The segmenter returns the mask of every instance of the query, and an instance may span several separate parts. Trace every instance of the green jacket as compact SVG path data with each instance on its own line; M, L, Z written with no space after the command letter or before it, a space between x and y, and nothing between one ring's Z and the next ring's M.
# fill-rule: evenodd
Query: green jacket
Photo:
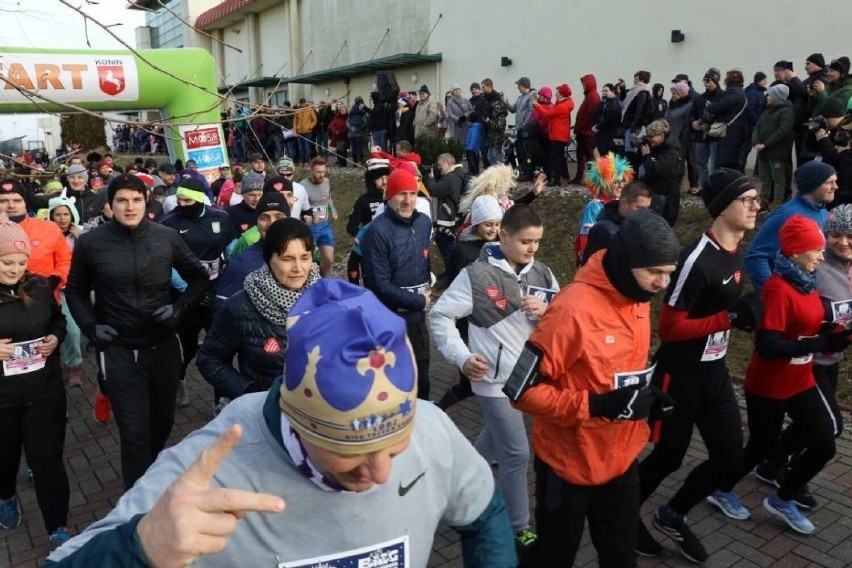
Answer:
M827 84L824 91L816 95L816 103L811 114L812 117L821 114L821 109L822 103L830 97L840 100L844 107L848 107L849 101L852 100L852 78L848 77L835 84Z
M752 145L761 143L766 146L758 155L759 159L770 161L781 161L790 156L793 143L793 126L795 120L793 106L788 100L779 105L768 105L759 118L752 135Z

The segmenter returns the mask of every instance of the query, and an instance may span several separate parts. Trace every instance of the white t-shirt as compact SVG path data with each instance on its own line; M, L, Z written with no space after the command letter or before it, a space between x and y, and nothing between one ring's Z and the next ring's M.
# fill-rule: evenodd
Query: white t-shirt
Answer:
M293 182L293 193L295 200L292 207L290 216L293 218L300 219L302 211L306 211L310 210L310 206L309 197L307 191L303 185L297 182Z

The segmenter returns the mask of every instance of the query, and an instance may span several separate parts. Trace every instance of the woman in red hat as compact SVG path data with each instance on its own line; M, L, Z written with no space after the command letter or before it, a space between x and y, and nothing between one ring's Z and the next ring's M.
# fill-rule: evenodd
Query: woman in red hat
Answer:
M812 366L814 353L843 351L850 343L850 330L823 324L824 311L817 288L817 267L823 260L825 241L821 230L816 222L800 215L792 215L780 228L780 251L774 261L773 272L760 292L766 311L756 333L756 348L746 373L745 390L750 437L744 453L741 479L772 451L783 427L785 414L789 414L800 429L806 448L792 457L789 465L779 477L779 488L763 500L764 507L799 533L812 534L816 529L812 522L801 512L795 498L802 489L835 455L833 415L825 397L816 385Z

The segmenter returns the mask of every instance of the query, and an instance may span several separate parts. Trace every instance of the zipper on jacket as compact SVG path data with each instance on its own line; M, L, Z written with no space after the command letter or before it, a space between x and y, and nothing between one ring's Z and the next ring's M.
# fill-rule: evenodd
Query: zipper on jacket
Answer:
M498 379L501 359L503 348L503 346L501 342L499 345L498 343L498 348L496 364L495 369L495 375L494 373L495 380Z

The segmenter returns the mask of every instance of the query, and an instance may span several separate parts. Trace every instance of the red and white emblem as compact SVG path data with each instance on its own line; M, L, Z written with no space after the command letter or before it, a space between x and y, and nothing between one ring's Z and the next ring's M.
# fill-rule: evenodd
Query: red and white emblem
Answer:
M37 240L31 240L30 243L32 247L39 247L41 242L40 239L35 239Z
M153 220L155 218L155 214L153 212L149 212L147 215L149 219Z
M741 271L739 270L735 270L734 275L733 273L735 284L739 285L741 281Z
M271 354L275 354L280 352L280 346L275 337L270 337L265 343L263 348L266 353Z
M502 310L506 310L509 304L509 301L506 297L502 297L494 301L495 305Z
M126 84L125 74L123 65L98 65L97 68L99 88L106 94L112 96L118 95L125 90Z
M429 257L429 250L428 248L424 248L423 251L423 255L424 259L428 259Z
M495 286L487 286L485 289L486 296L487 296L489 300L494 300L498 297L499 293L499 289Z
M19 251L22 252L25 250L26 246L26 242L21 240L14 240L13 243L14 248Z

